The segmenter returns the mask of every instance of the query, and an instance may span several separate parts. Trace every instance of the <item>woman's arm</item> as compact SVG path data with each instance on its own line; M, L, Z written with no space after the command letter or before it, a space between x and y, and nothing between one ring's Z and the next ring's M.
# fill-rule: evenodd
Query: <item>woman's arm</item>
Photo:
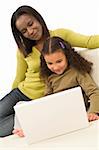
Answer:
M77 47L88 48L92 49L97 48L99 48L99 35L92 35L88 36L90 35L85 35L78 33L75 32L71 30L65 29L57 29L51 32L51 36L58 36L69 42L73 47Z
M16 75L15 79L12 86L13 89L18 87L18 84L25 79L25 74L27 70L27 65L23 55L19 52L19 49L17 52L17 62Z

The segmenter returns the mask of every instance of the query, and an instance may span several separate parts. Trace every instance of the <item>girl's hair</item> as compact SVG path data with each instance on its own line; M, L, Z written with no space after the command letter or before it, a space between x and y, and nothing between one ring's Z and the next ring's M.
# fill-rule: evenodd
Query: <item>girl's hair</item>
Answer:
M43 47L43 48L41 52L41 59L40 74L41 78L45 79L52 74L52 71L48 68L44 58L44 55L53 53L57 51L61 51L60 50L63 52L67 59L69 65L71 66L82 73L90 73L91 71L91 69L92 63L88 61L75 51L74 47L73 49L72 46L66 41L65 41L59 37L54 37L56 36L48 38L47 39L44 44Z
M36 41L35 40L31 40L27 38L25 38L22 34L16 27L16 22L19 17L24 14L27 14L32 16L36 18L42 26L43 30L43 35L45 38L49 36L49 31L44 20L40 14L33 8L29 6L23 5L25 6L20 6L13 14L11 20L11 26L13 35L20 51L22 52L25 57L30 53L31 53L32 49L32 46L36 45Z

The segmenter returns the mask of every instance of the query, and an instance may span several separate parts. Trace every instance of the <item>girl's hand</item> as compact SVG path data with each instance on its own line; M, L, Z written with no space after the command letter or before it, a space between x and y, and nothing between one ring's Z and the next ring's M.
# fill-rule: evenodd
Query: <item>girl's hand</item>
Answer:
M14 134L19 136L20 137L24 137L24 134L22 129L15 129L11 132Z
M88 115L88 120L90 121L94 121L99 119L99 116L97 114L93 113L86 114Z

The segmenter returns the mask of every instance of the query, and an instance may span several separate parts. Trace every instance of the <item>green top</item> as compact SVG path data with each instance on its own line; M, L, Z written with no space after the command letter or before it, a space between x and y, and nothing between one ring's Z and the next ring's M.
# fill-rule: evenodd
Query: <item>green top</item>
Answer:
M40 53L34 46L32 49L31 55L30 53L25 59L24 57L20 52L18 49L17 56L17 64L16 77L15 79L12 87L13 89L18 87L23 94L27 96L31 99L35 99L44 96L44 92L45 86L43 82L42 83L39 76L40 64ZM56 29L58 30L50 31L50 35L53 36L58 36L69 42L74 47L92 48L99 48L99 35L90 36L86 36L79 34L67 29Z

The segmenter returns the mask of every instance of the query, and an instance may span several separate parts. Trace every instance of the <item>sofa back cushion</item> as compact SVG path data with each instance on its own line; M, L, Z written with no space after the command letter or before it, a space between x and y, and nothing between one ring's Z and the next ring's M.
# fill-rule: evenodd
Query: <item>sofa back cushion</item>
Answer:
M92 72L92 76L94 80L98 86L99 88L99 49L91 49L93 50L87 49L82 49L84 50L80 50L79 53L85 58L93 63L93 65L92 69L93 67Z

